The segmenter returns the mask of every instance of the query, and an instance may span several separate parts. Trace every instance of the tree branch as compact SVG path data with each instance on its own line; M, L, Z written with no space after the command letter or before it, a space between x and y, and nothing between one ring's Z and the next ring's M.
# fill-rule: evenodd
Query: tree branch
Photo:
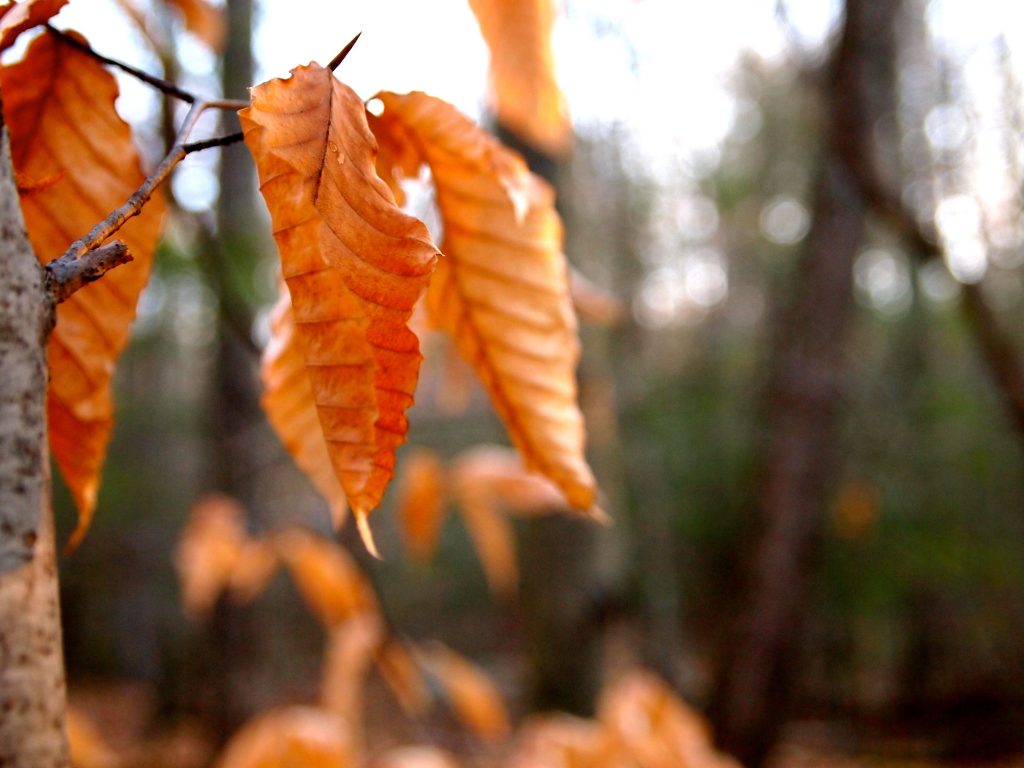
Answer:
M189 154L210 148L230 145L244 140L244 134L241 132L234 133L201 141L184 144L183 148L186 154Z
M116 266L130 262L134 259L122 241L112 241L89 251L80 258L66 261L57 258L46 266L46 279L45 288L54 305L62 302L85 285L98 279L108 271Z
M190 104L198 100L195 95L163 79L140 70L124 62L107 57L97 52L85 41L56 28L48 23L44 26L52 34L56 36L64 43L92 57L105 64L117 68L162 92Z

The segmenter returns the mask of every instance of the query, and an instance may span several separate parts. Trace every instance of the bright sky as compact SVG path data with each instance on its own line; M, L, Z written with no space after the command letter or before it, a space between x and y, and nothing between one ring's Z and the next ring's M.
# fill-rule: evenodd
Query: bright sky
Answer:
M739 125L758 131L758 107L736 92L733 74L740 58L751 53L770 63L794 54L814 59L837 22L841 0L725 0L699 4L677 0L564 0L554 42L558 73L575 125L583 131L614 124L645 173L667 186L715 169L722 140ZM424 90L449 101L476 118L482 114L486 96L487 53L466 0L257 0L256 56L260 66L259 79L286 75L289 68L315 60L325 64L358 31L363 35L338 75L366 99L379 90ZM1016 253L1024 234L1018 225L1017 191L1006 169L1006 137L999 129L1005 102L994 40L1005 39L1018 81L1024 83L1024 3L1017 0L929 0L928 19L937 47L963 64L957 84L971 109L967 113L954 103L931 111L925 129L930 144L939 150L969 147L973 191L948 190L935 217L952 256L950 269L961 281L979 280L988 267L981 243L982 223L995 219L997 232ZM670 316L683 300L709 305L724 298L728 261L711 248L711 237L678 264L666 265L654 253L649 261L660 302L671 291ZM99 50L156 72L157 64L130 25L120 19L115 0L73 0L58 18L58 26L82 28ZM798 200L781 198L767 203L760 222L768 240L794 244L806 233L807 214ZM202 210L214 197L213 153L204 153L185 162L173 182L181 197ZM216 59L198 43L187 41L179 49L190 73L190 86L203 93L215 92ZM123 77L120 109L129 119L155 111L156 101L150 89ZM874 253L861 271L866 276L896 274L883 257ZM709 201L696 193L680 205L698 209ZM686 214L671 210L666 220L675 221Z

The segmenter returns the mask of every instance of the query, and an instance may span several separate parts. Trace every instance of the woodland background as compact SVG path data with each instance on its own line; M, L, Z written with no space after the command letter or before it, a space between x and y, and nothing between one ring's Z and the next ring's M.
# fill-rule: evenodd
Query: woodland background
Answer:
M515 519L521 578L515 595L493 596L462 522L450 516L429 564L405 556L391 491L373 521L383 561L368 559L348 526L339 534L370 574L392 625L410 637L441 640L491 671L517 714L551 706L587 714L602 683L637 662L658 671L749 756L767 749L741 723L742 698L766 720L785 719L779 765L825 755L834 760L1009 760L1024 751L1024 399L1022 167L1021 17L1006 4L931 0L755 3L732 16L687 3L570 1L563 5L553 45L576 129L571 153L551 153L498 124L495 128L558 185L569 259L582 275L622 302L617 318L582 325L581 403L588 421L590 456L615 525L609 528L562 517ZM94 524L84 544L60 564L70 695L116 735L187 733L199 743L268 706L309 698L317 683L323 634L283 576L250 606L221 601L206 622L186 619L171 557L189 507L205 492L226 492L246 505L254 533L296 520L328 533L327 510L272 435L258 407L258 356L275 287L271 244L248 155L235 146L189 159L171 186L175 212L118 375L116 428ZM404 455L426 446L446 460L477 444L504 442L504 432L465 370L442 353L428 355ZM161 5L147 27L163 43L165 76L238 97L256 80L250 36L253 15L271 18L275 1L228 0L226 44L212 52ZM472 753L472 743L449 721L412 724L371 686L367 699L369 734L383 744L423 739ZM379 28L368 28L344 69L360 73L362 49L386 49L408 76L418 68ZM152 100L131 114L157 149L169 123L162 104ZM74 511L58 488L59 539L73 528ZM126 58L143 55L92 35L94 48ZM412 85L465 102L466 86ZM359 30L342 21L331 53ZM421 30L443 52L449 31ZM481 91L473 97L482 120L491 120ZM373 72L373 89L402 87ZM670 53L689 44L705 57ZM751 728L774 736L776 721Z

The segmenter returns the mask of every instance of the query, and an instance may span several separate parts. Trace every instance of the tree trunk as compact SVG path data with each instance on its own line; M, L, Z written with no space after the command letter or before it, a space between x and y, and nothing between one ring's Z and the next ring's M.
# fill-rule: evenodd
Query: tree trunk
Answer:
M844 341L852 312L852 265L862 241L866 203L851 169L872 159L871 130L880 115L880 103L890 99L894 78L895 22L902 3L847 0L843 32L833 59L824 102L826 118L824 147L815 187L814 218L806 243L799 289L777 350L767 397L768 438L756 511L757 532L735 632L719 681L715 705L716 734L721 744L748 766L761 766L777 738L798 678L798 651L810 585L824 527L828 485L836 454L838 411L846 368Z
M256 481L259 476L263 435L256 432L264 422L258 403L256 357L249 339L252 318L247 289L259 256L257 239L254 172L249 154L241 144L221 149L216 233L204 232L204 246L211 259L207 270L218 300L217 333L209 403L211 487L239 500L251 515L259 517L261 506ZM217 603L206 632L206 662L203 666L204 688L208 696L204 704L219 740L226 739L251 715L259 703L261 635L254 616L257 606L239 606L222 597ZM252 34L252 0L228 0L226 10L228 25L226 47L222 60L221 87L226 98L242 97L253 83ZM224 115L220 132L227 134L239 129L234 115Z
M50 496L45 404L47 379L46 342L54 312L44 288L44 275L26 236L11 162L6 128L0 128L0 272L4 281L0 289L0 551L0 766L7 768L46 768L68 765L65 725L65 686L54 535Z

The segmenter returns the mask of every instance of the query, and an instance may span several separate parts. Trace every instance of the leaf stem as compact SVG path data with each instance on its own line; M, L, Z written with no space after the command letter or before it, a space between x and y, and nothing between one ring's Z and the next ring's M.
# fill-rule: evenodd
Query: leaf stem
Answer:
M332 60L329 64L328 67L333 73L344 60L352 49L360 37L362 33L358 32Z

